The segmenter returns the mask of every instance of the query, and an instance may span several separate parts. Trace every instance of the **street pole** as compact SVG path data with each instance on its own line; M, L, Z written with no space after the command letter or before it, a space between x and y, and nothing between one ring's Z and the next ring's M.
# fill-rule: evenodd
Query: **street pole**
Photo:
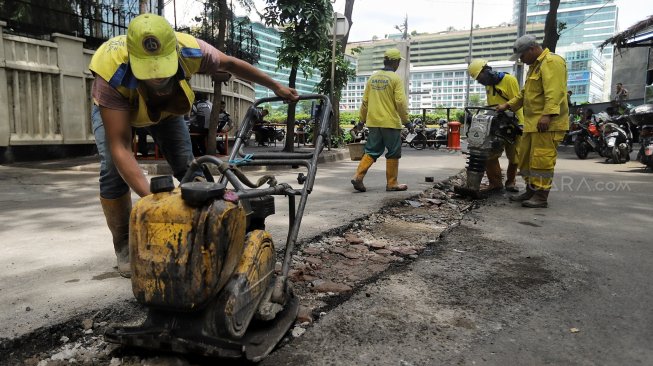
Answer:
M333 118L332 123L338 123L335 120L337 114L335 109L340 107L335 105L335 69L336 47L337 19L338 19L336 12L333 12L333 19L332 52L331 71L330 90L330 96L332 108L332 114ZM331 141L330 137L327 141L327 149L330 150L331 148ZM339 135L339 129L337 129L335 134ZM331 128L328 130L331 131Z
M174 29L177 30L177 21L176 4L176 0L173 0L173 6L174 24Z
M472 46L473 42L474 14L474 0L472 0L471 7L471 14L470 31L467 61L469 64L472 60ZM470 83L470 77L468 71L466 72L467 78L467 84L466 91L465 106L469 106Z
M517 34L518 38L525 35L526 25L527 0L520 0L520 4L518 24L518 32ZM523 64L518 59L515 63L515 75L518 81L520 88L523 84L523 72L524 68Z

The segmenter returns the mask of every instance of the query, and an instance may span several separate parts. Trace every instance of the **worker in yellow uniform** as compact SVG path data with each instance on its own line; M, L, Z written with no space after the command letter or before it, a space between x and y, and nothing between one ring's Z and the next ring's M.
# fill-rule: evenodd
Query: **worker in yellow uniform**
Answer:
M131 277L129 250L129 221L131 209L131 189L141 197L151 194L149 183L131 152L131 127L145 128L160 148L169 164L175 177L181 180L193 158L190 135L183 116L189 112L194 101L194 94L189 83L194 74L203 73L218 77L223 71L265 86L270 89L278 96L290 101L299 100L296 90L282 85L248 63L224 54L209 44L190 35L175 32L165 18L154 14L142 14L132 20L128 26L126 35L117 36L106 41L93 55L89 67L95 77L92 87L93 106L91 112L92 125L100 159L100 200L108 226L112 234L118 272L125 277Z
M485 59L475 59L469 64L468 69L469 75L478 82L485 86L486 91L487 105L492 106L496 106L507 102L519 94L519 85L517 79L513 76L507 73L494 71ZM514 192L518 192L516 185L516 176L518 164L518 152L517 152L520 136L518 136L513 144L505 143L501 149L497 151L493 151L486 162L486 173L489 183L488 192L501 191L504 186L502 183L502 173L499 158L504 150L509 162L507 169L505 187L506 191ZM523 114L522 109L518 109L515 113L520 125L523 125Z
M384 65L383 69L374 73L367 82L360 111L360 121L367 124L369 133L364 150L364 154L351 181L352 185L357 191L365 192L366 188L363 183L363 179L369 168L387 149L386 158L386 191L407 191L407 185L398 183L398 167L401 154L401 135L402 123L408 123L407 102L403 82L396 73L402 59L400 52L397 48L391 48L384 53Z
M548 197L552 182L557 155L557 148L564 137L569 125L569 113L567 99L567 69L565 61L562 57L542 48L533 35L526 35L517 39L514 44L512 61L519 59L529 66L524 87L518 96L505 103L498 106L497 110L517 110L523 107L524 117L524 131L519 148L519 169L526 183L526 192L510 198L511 200L521 202L523 207L543 208L548 206Z

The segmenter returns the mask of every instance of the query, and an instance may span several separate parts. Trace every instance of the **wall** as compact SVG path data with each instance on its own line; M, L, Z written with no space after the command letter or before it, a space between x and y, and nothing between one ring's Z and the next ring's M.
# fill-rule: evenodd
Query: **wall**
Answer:
M629 92L629 99L638 99L643 98L645 89L647 72L646 68L649 49L648 47L638 47L634 48L626 48L614 51L612 78L612 88L610 94L611 98L613 97L616 83L621 82Z
M54 33L51 42L24 37L3 34L3 27L7 24L0 21L0 148L15 146L56 145L94 144L94 137L91 129L90 114L91 101L90 94L93 76L87 67L94 52L83 48L84 39ZM234 122L240 122L255 98L254 89L250 83L232 78L223 88L223 97ZM211 78L206 75L197 75L190 81L194 90L204 91L212 95L213 89Z

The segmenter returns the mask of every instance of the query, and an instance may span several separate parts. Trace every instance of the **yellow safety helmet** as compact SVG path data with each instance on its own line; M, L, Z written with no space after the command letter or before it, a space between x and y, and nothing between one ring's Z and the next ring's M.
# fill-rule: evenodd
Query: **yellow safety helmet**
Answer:
M482 70L487 64L487 60L481 59L475 59L469 64L468 69L469 74L473 79L477 79L478 75L480 74Z

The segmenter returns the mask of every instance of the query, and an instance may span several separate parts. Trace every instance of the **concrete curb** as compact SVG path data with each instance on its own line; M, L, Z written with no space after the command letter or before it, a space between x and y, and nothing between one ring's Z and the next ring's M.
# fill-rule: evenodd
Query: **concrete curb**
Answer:
M23 162L7 165L13 167L19 167L31 169L62 170L67 170L89 172L100 172L99 156L95 155L75 158L45 161ZM149 175L172 175L170 167L165 160L139 160L140 167ZM338 149L332 148L331 151L324 149L318 158L318 164L349 159L349 154L348 149ZM260 171L281 170L289 168L285 166L273 166L265 167L253 166L249 167L245 166L240 169L244 171Z

